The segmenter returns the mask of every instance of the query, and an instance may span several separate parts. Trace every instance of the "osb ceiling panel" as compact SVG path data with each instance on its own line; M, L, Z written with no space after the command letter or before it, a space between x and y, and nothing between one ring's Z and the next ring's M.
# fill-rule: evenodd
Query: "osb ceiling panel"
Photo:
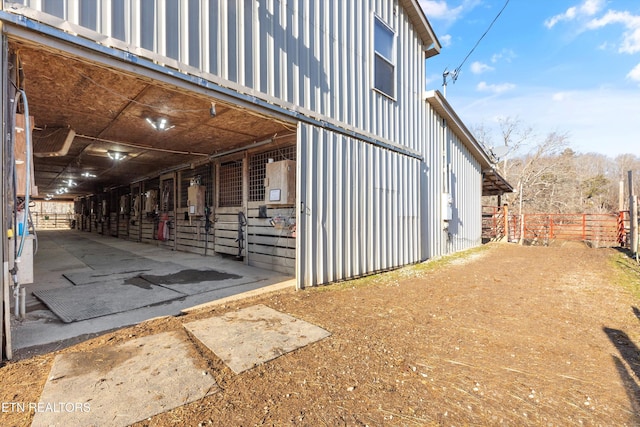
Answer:
M38 142L37 137L58 128L72 128L77 134L67 154L59 157L43 157L34 160L36 179L40 195L53 194L70 178L79 184L68 192L67 197L86 194L115 186L129 184L132 180L155 176L160 172L176 166L202 160L204 156L244 147L278 134L292 133L281 123L225 104L217 100L181 90L140 77L88 63L84 60L48 50L44 50L23 41L12 41L11 48L19 56L24 78L22 84L27 94L30 112L36 125L34 144ZM107 156L109 150L127 153L125 160L116 163ZM147 120L156 121L166 119L168 131L154 130ZM216 112L215 118L210 115L211 102L215 102ZM97 176L91 179L80 176L85 171Z

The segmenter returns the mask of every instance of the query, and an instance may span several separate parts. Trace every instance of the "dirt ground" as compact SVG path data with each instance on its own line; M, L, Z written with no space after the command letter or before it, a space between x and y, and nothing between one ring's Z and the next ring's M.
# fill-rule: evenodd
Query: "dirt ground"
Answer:
M318 325L333 333L330 337L236 376L216 356L201 348L195 349L209 361L209 370L221 387L221 392L142 422L138 426L196 426L307 425L311 426L450 425L554 425L640 425L640 268L616 249L592 249L576 243L541 248L494 243L464 254L363 279L300 292L292 290L274 293L180 317L160 319L90 339L63 350L8 363L0 369L0 402L37 402L55 354L114 345L134 337L180 328L182 323L260 303ZM30 425L31 414L0 413L0 425Z

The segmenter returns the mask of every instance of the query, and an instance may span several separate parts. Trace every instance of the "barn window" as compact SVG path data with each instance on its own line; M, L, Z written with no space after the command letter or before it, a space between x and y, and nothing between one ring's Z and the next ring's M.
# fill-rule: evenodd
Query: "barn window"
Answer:
M219 198L218 207L242 207L242 188L243 182L242 169L242 161L232 161L220 165L219 170Z
M395 33L383 22L375 16L374 21L374 88L391 97L395 95L394 86L395 88L394 78L395 74L394 53Z

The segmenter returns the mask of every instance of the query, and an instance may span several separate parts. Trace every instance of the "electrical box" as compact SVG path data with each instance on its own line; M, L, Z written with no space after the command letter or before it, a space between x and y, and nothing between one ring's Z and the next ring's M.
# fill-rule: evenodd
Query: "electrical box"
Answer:
M266 175L264 183L265 189L265 202L269 205L295 205L296 162L291 160L283 160L285 161L271 162L266 164Z
M193 185L188 188L188 212L190 216L204 216L205 212L205 187L201 185Z
M33 257L34 255L34 235L26 235L22 253L20 257L19 263L17 263L18 268L17 277L19 285L32 284L34 281ZM9 243L11 264L13 267L15 255L14 241L10 238ZM18 251L23 236L17 236Z
M452 203L453 205L452 197L450 193L442 193L442 217L444 221L451 221L452 219Z

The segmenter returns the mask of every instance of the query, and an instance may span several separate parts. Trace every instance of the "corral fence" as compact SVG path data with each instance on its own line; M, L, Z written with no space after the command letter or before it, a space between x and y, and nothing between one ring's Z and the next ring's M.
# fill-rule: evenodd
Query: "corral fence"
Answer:
M33 225L36 230L57 229L68 229L71 227L71 223L73 219L73 214L67 213L48 213L32 212L31 217Z
M542 213L518 215L507 212L501 207L483 207L483 236L484 240L504 239L513 242L518 242L522 241L531 244L537 244L546 245L553 241L578 241L585 242L595 247L623 247L627 245L629 228L629 212L625 211L615 214L550 214Z

